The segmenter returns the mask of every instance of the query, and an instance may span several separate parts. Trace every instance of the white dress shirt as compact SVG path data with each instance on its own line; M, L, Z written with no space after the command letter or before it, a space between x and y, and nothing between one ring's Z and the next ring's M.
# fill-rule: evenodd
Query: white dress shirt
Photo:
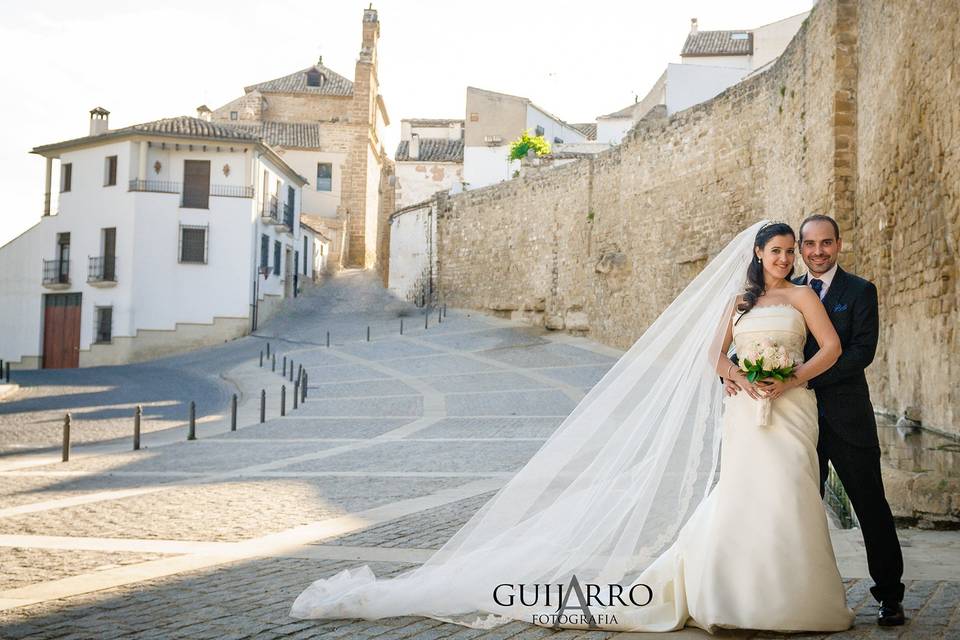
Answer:
M838 263L835 263L833 267L825 273L819 276L814 276L812 273L808 272L807 277L807 285L810 286L811 280L816 279L822 280L823 284L820 294L820 300L824 299L831 284L836 274L838 267Z

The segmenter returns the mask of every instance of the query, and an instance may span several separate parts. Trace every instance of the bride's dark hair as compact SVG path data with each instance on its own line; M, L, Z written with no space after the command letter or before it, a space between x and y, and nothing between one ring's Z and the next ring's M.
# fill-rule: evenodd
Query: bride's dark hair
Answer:
M765 293L765 286L764 271L762 262L756 255L756 248L763 250L771 239L778 236L787 235L796 238L794 231L790 225L780 222L773 222L762 227L757 233L752 250L753 256L747 269L746 286L742 301L738 306L738 310L744 314L751 310L756 305L757 299ZM787 275L788 280L793 274L794 268Z

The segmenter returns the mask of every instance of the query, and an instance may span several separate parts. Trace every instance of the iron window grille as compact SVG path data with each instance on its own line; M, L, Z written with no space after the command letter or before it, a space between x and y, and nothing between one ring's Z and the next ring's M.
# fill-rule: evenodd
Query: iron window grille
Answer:
M179 228L179 245L178 249L179 263L207 264L208 260L208 225L183 225L181 224Z

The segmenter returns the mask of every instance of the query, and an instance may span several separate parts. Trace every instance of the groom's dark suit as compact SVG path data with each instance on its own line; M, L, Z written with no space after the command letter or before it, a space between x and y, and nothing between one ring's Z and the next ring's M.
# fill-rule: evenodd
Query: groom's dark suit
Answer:
M885 497L880 468L880 451L875 418L864 370L873 361L878 342L879 320L877 290L871 282L842 270L839 266L823 300L827 312L840 338L843 353L830 369L809 381L808 386L816 392L819 415L819 437L817 449L819 457L821 492L823 496L828 461L832 463L849 497L861 526L871 576L876 584L870 591L878 601L899 602L903 599L904 587L902 583L903 559L890 508ZM805 346L804 358L809 361L819 349L816 339L810 335ZM807 275L794 279L794 284L807 285Z

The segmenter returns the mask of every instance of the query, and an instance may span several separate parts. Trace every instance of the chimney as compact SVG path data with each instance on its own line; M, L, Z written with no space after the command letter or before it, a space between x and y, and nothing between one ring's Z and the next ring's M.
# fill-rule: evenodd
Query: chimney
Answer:
M691 18L691 25L690 34L694 34L698 33L698 29L697 18L693 17L695 18Z
M93 136L102 134L107 132L109 128L108 123L109 111L99 106L90 111L89 135Z
M410 139L408 151L408 155L409 159L414 160L419 160L420 142L420 136L416 133L412 133Z
M202 120L209 122L212 120L212 112L207 105L203 104L196 108L197 113L197 117Z

